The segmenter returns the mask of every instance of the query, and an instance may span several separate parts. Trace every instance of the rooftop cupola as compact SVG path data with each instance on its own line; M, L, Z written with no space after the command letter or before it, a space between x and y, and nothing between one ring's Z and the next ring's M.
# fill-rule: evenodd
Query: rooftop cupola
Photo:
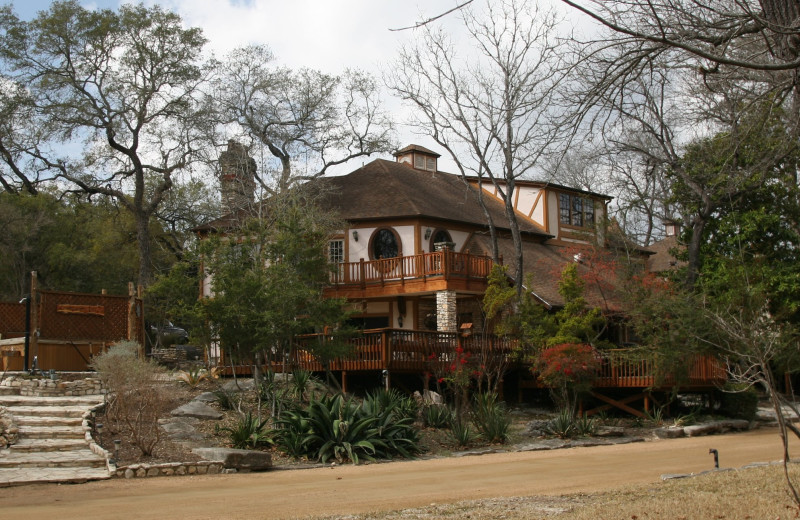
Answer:
M405 147L393 153L397 162L407 164L415 169L433 172L437 172L437 160L441 155L433 151L421 146L412 144Z

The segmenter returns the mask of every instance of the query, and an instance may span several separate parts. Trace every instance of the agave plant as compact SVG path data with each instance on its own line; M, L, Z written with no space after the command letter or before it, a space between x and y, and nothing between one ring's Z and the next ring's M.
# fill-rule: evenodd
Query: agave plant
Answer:
M480 436L489 443L505 443L508 438L511 423L511 419L504 404L498 400L497 395L493 393L480 393L475 396L473 403L473 422Z
M330 397L324 397L319 400L311 400L308 409L308 421L312 431L307 442L316 449L316 458L324 463L333 458L339 462L350 460L356 465L361 457L374 461L376 432L372 427L376 421L375 416L365 416L361 413L360 406L340 394Z
M445 405L441 404L431 404L424 407L422 413L422 419L425 426L438 429L449 428L453 418L453 411Z
M178 380L186 384L191 388L197 387L201 382L209 377L208 373L203 367L195 366L188 369L180 371L177 375Z
M265 429L268 419L262 421L256 416L254 416L248 411L239 421L235 426L222 428L219 430L228 432L233 447L241 449L254 448L264 444L273 444L273 439L269 432Z

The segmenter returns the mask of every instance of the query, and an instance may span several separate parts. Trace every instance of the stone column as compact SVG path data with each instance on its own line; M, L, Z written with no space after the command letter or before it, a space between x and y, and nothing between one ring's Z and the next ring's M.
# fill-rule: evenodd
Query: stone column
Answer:
M457 304L456 291L445 290L436 292L437 316L437 330L444 332L457 332Z

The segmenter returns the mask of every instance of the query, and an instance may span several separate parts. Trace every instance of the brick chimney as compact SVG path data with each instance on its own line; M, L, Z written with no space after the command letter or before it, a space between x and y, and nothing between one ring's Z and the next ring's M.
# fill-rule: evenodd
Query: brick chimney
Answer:
M245 146L234 140L229 140L227 150L221 153L219 158L221 175L220 180L222 203L227 212L231 213L251 206L255 200L255 182L256 164L254 159L249 156Z

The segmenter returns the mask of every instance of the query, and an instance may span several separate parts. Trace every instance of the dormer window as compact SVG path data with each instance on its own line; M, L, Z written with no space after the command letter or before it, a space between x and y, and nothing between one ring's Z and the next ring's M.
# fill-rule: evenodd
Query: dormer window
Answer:
M595 223L594 201L589 198L571 194L561 193L559 196L559 212L561 224L576 227L584 227L593 228Z
M437 161L440 154L418 145L409 145L394 153L397 162L405 163L411 166L415 169L433 172L437 172Z

